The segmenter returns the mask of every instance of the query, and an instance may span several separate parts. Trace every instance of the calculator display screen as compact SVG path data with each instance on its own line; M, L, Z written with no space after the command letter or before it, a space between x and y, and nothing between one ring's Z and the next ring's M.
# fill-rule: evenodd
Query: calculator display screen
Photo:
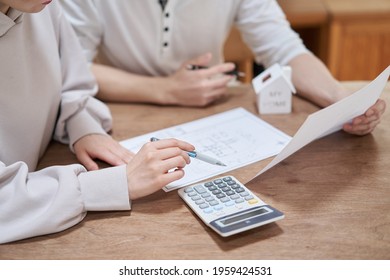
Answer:
M227 225L244 220L250 218L266 213L270 212L268 211L264 208L261 208L254 211L245 213L235 216L228 218L224 220L220 221L223 225Z

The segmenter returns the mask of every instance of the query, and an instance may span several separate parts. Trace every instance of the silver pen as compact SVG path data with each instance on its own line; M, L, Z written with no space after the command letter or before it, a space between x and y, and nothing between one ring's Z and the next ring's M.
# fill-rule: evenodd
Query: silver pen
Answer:
M215 165L221 166L225 166L227 165L218 160L204 154L202 154L196 151L186 151L189 156L208 163ZM155 142L153 141L158 141L159 139L155 137L151 137L150 141Z
M231 71L224 72L225 75L231 75L239 77L244 77L246 73L235 70L231 70ZM208 67L207 66L203 66L190 64L185 67L189 70L195 70L204 69L208 69Z

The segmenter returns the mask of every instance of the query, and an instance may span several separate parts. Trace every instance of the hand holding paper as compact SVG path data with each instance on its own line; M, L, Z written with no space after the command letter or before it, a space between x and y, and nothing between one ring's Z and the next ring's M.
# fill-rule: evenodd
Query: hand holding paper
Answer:
M367 111L374 110L384 110L382 102L377 102L386 84L390 74L390 65L373 81L363 88L351 95L319 111L308 116L306 120L286 147L263 169L255 176L252 179L260 175L288 157L303 147L317 139L321 138L332 133L342 129L345 123L352 122L352 120L361 119L361 122L365 121L367 124L371 121L375 124L377 116L375 115L383 114L379 112L373 114ZM359 123L355 123L354 132L359 130ZM360 115L366 112L365 117Z
M376 103L367 110L364 114L353 119L351 123L344 124L343 128L345 132L352 134L359 135L363 135L371 133L380 122L380 120L386 109L386 104L383 100L379 99Z

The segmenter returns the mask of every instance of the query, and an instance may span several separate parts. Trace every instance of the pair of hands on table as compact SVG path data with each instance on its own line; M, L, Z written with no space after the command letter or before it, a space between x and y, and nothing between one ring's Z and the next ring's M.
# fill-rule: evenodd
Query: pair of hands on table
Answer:
M135 199L146 196L159 190L170 183L184 177L184 172L183 168L190 163L190 159L188 155L185 151L191 151L196 150L194 146L186 142L174 139L166 139L154 142L146 143L137 154L134 154L122 146L108 135L91 134L83 137L74 144L74 150L79 161L89 170L97 170L98 166L94 159L102 160L114 166L127 164L127 177L130 199Z

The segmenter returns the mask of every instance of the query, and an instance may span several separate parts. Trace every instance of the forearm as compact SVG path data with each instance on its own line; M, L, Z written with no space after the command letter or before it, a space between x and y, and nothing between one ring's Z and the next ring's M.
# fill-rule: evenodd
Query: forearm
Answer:
M299 95L322 107L328 106L336 102L349 94L335 78L331 74L324 64L316 57L310 54L303 54L296 57L289 62L289 64L292 68L292 77L293 83Z
M0 244L30 237L62 231L80 222L85 216L87 211L126 210L130 209L130 205L125 165L91 172L87 172L83 166L77 164L65 166L56 166L29 173L26 163L18 162L8 166L0 162L0 209Z
M229 75L221 75L234 69L234 63L224 63L212 66L208 68L195 71L189 71L185 66L191 64L208 65L211 55L206 54L185 62L174 74L164 77L152 77L133 74L125 71L108 66L97 64L93 64L92 69L98 82L100 89L98 95L99 98L105 101L126 102L135 102L152 103L164 105L197 106L205 106L226 95L226 89L227 83L233 78Z
M161 77L151 77L138 75L127 72L123 70L108 66L99 64L92 64L92 70L98 82L99 87L99 91L97 95L98 98L104 101L125 102L132 102L166 104L164 103L168 101L164 99L164 94L168 89L169 83L168 79Z

